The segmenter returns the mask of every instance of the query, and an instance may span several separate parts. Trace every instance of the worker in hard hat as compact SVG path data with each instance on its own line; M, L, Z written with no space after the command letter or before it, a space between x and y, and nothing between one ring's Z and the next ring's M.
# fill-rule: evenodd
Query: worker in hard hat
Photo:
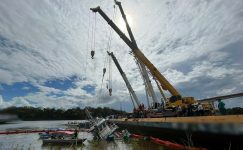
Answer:
M218 108L221 115L225 115L226 113L225 105L219 98L218 103Z

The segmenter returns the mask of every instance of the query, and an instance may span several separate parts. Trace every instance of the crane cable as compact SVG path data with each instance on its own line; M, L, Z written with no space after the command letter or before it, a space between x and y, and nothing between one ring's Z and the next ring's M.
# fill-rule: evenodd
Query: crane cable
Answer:
M109 90L108 88L109 92L109 95L112 96L112 71L111 58L109 58Z
M85 56L85 61L84 74L86 74L88 62L88 58L87 60L88 56L87 58L88 54L89 48L92 49L91 47L92 43L92 40L90 43L90 22L91 24L90 17L91 19L90 15L91 16L89 12L89 19L88 30L88 34L86 48L87 50L85 55L86 57Z
M82 81L85 80L85 76L87 72L88 60L88 53L91 47L90 36L90 28L91 18L91 14L90 12L88 16L89 20L88 18L89 21L88 21L87 40L85 54L85 58L84 69L83 76L82 74L80 78L78 78ZM82 95L82 99L85 99L85 95L83 93Z
M88 32L87 41L86 48L87 50L85 56L86 56L85 59L84 73L85 75L86 73L88 63L87 65L88 61L87 60L88 56L87 58L88 54L88 51L90 47L91 49L91 45L88 44L90 44L89 40L90 42L90 23L91 21L90 20L91 16L89 12L89 17L88 28ZM82 81L84 78L83 76Z
M111 59L113 58L109 57L109 78L108 83L109 81L109 87L108 92L109 90L109 95L112 96L112 66ZM110 26L110 33L109 34L111 35L109 35L107 48L110 53L111 46L111 44L113 33L113 31ZM116 18L116 7L114 4L113 9L114 7L113 14L113 20L117 19Z
M106 66L109 56L107 55L105 55L104 62L103 72L101 84L97 97L97 99L101 97L102 92L103 88L103 82L105 77L105 73L107 72ZM107 89L109 89L109 93L111 94L109 94L111 97L112 87L112 77L111 73L112 75L111 62L109 58L109 77L108 82ZM110 51L111 44L111 40L112 32L111 28L109 28L110 30L108 36L107 49L106 47L107 51ZM95 17L94 30L92 30L92 37L93 35L92 40L93 42L91 43L94 43L93 47L95 50L95 33L94 33L96 30L96 15ZM114 15L116 11L114 6L114 11L113 18L115 18L115 15Z
M103 88L103 83L106 71L106 66L108 57L109 56L105 55L104 62L103 73L101 85L101 91ZM108 89L108 88L107 87L107 89Z
M96 35L95 37L96 33L96 13L94 13L94 17L92 25L92 31L91 46L91 58L94 59L95 51L95 46L96 40L95 42L96 38Z
M110 52L111 44L111 40L113 36L113 30L110 26L109 28L109 34L107 46L108 51ZM115 23L116 17L116 10L117 12L116 7L114 4L113 9L114 7L113 12L113 20Z

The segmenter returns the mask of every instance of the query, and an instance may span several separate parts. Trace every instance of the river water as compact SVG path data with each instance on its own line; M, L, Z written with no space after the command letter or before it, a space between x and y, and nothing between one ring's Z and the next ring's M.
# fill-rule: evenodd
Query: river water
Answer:
M78 149L89 150L161 150L164 148L163 147L148 141L132 139L128 142L126 142L122 140L117 140L113 142L100 141L98 142L93 140L93 136L89 133L85 132L79 132L79 138L87 138L83 145L79 146L78 145ZM42 140L39 139L39 137L38 133L23 133L23 134L1 135L0 136L0 150L38 150L45 149L43 150L56 149L65 149L70 150L68 149L73 149L75 148L70 145L64 146L43 146L42 144ZM36 129L59 128L65 128L65 124L69 122L70 120L68 121L22 121L14 122L10 124L0 124L0 131L8 130L27 129Z

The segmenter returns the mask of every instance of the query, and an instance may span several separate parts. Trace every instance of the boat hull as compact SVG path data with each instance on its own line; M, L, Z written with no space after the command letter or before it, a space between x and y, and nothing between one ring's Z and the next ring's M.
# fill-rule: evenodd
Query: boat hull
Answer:
M192 117L185 117L161 118L127 119L123 119L111 120L119 126L119 129L127 129L131 133L136 134L140 134L146 136L150 136L158 138L165 140L174 141L186 145L192 145L199 147L205 147L211 149L222 149L226 148L229 149L229 147L239 149L243 149L243 115L235 116L214 116Z
M78 143L76 144L81 144L87 139L43 139L43 144L45 145L46 144L61 145L66 145Z

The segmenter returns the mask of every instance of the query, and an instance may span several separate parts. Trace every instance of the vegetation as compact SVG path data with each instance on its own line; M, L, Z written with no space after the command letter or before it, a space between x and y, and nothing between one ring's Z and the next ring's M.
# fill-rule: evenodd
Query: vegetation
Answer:
M80 109L79 107L65 110L63 109L45 108L25 107L10 107L8 108L7 108L0 110L0 113L4 113L17 115L21 120L80 120L87 119L86 116L84 109ZM91 108L90 106L89 111L91 112L93 117L105 117L107 116L116 114L120 115L125 113L127 112L112 109L107 107L101 108L102 107L95 108Z
M4 113L16 115L22 120L80 120L87 119L84 109L80 109L79 107L65 110L63 109L45 108L25 107L11 107L0 110L0 113ZM107 107L101 108L102 107L95 108L89 107L89 111L91 112L93 117L104 117L112 115L118 115L127 114L126 112L112 109ZM237 107L233 108L230 108L226 110L226 114L228 115L239 114L243 114L243 108Z
M226 114L230 115L237 114L243 114L243 108L239 107L233 107L235 108L226 109Z

